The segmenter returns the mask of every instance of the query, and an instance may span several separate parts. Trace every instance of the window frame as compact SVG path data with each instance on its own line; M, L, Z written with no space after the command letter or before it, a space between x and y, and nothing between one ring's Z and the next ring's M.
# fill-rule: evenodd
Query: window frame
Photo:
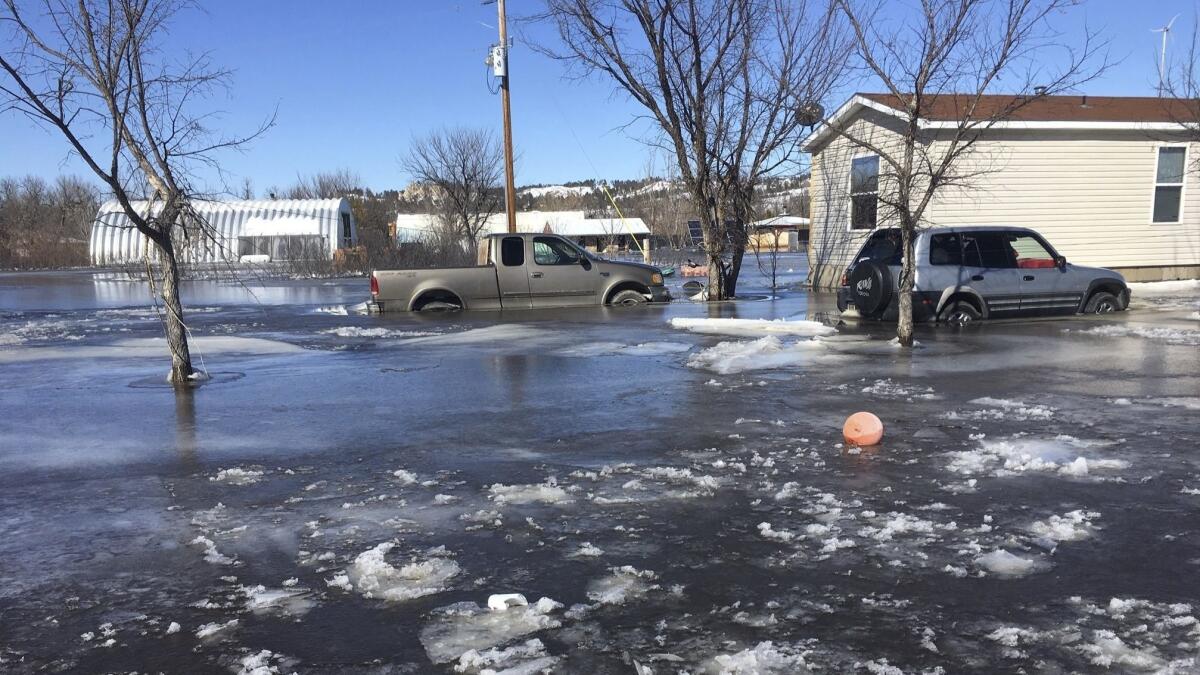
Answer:
M500 267L525 267L527 258L525 241L523 237L510 235L500 238ZM505 243L514 240L518 240L521 259L519 263L509 264L505 259Z
M847 185L849 201L846 226L848 232L872 232L879 228L878 213L879 175L882 163L879 155L872 153L863 153L851 157L849 169L847 176ZM875 195L875 210L873 222L870 227L854 227L854 199L856 195L854 191L854 165L856 161L872 158L876 160L876 172L875 176L876 184L874 192L869 192L856 193L865 196L871 194Z
M561 237L552 235L540 235L532 238L530 242L531 256L534 264L538 266L551 267L559 267L578 266L584 257L581 251L566 240ZM536 245L540 239L547 239L559 242L575 252L577 257L573 262L542 263L537 260L537 252Z
M1188 170L1188 160L1190 149L1188 143L1161 143L1155 145L1154 179L1152 183L1150 199L1150 216L1149 221L1151 225L1177 225L1184 223L1185 211L1186 182ZM1158 168L1163 148L1183 148L1183 166L1181 174L1181 181L1177 183L1159 183L1158 178ZM1155 208L1157 201L1158 187L1179 187L1179 199L1177 220L1172 221L1160 221L1155 219Z

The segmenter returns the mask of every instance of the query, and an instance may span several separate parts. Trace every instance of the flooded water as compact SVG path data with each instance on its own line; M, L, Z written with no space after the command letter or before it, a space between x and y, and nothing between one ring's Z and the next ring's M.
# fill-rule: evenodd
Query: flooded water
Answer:
M832 312L832 298L793 289L772 293L749 272L742 291L774 300L614 309L370 316L356 311L367 295L365 279L257 283L189 282L184 290L194 351L213 380L179 396L163 384L168 366L158 318L143 285L104 273L0 274L0 670L15 672L484 672L805 672L1197 672L1200 649L1200 458L1200 291L1146 292L1131 311L1117 316L994 323L963 331L923 326L911 355L892 346L887 325L800 322ZM885 422L884 442L863 450L842 444L841 422L856 410L871 410ZM491 594L521 593L528 604L489 610ZM786 283L804 279L803 259L786 259ZM786 324L708 319L787 319Z

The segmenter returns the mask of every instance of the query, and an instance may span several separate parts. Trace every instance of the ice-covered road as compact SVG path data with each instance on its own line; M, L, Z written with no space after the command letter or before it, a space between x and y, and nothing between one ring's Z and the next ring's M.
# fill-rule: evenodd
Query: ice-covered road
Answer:
M1117 317L990 324L965 332L923 328L912 356L890 345L885 327L803 323L829 309L829 298L790 292L772 302L437 317L367 316L345 311L362 297L362 282L295 282L264 290L257 305L219 286L192 287L190 323L212 381L183 398L160 384L166 368L154 312L129 306L138 289L80 291L81 278L0 276L0 542L0 671L155 672L652 672L1197 672L1200 660L1200 289L1188 284L1141 289L1135 311ZM884 444L860 451L840 444L841 420L858 409L874 410L888 426ZM498 612L487 607L493 593L522 593L529 603Z

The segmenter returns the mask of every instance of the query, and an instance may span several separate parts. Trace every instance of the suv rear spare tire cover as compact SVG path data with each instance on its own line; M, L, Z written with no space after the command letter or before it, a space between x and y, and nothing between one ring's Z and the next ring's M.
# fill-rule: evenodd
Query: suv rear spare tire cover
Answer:
M866 315L875 314L885 309L890 301L892 292L891 285L891 274L886 266L876 262L864 261L857 264L849 276L849 287L851 296L858 310Z

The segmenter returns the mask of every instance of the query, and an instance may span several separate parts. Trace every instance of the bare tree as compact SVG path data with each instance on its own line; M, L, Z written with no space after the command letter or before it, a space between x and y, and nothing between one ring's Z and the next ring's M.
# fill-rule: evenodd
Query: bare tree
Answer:
M770 279L770 287L773 292L778 286L777 280L778 274L780 237L782 233L780 229L775 227L760 228L750 235L750 247L754 255L757 266L761 274Z
M1190 142L1200 142L1200 16L1193 17L1192 34L1186 51L1181 57L1173 59L1170 64L1160 65L1161 69L1165 71L1160 73L1160 95L1166 94L1162 100L1162 104L1170 119L1179 126L1179 133L1170 135L1166 140L1178 142L1181 136ZM1191 170L1200 171L1200 156L1190 158Z
M361 177L352 170L343 168L332 171L319 172L306 176L301 175L297 177L296 183L285 191L280 196L287 199L328 199L341 198L360 194L362 182Z
M1077 46L1064 44L1050 22L1056 15L1078 4L1076 0L924 0L918 8L901 12L895 4L836 0L837 5L851 27L855 56L868 76L881 84L889 106L900 114L890 125L893 133L883 142L875 134L826 119L826 127L850 143L879 157L877 222L894 224L900 228L902 249L897 336L903 346L913 345L912 294L915 281L913 247L918 229L924 225L927 209L936 195L948 189L969 190L980 176L999 169L984 162L970 161L984 132L1011 118L1040 97L1069 91L1098 76L1109 66L1103 52L1106 44L1088 31ZM1014 95L988 96L997 89L1016 91ZM927 124L932 118L941 121L936 131Z
M61 133L72 149L112 194L135 229L153 244L162 270L150 277L165 307L164 325L172 362L169 381L180 387L194 377L178 283L177 252L183 247L215 238L192 206L199 193L191 182L198 168L219 169L213 156L218 150L237 147L267 129L271 121L244 139L220 137L209 128L215 116L195 112L202 98L227 80L228 72L212 68L205 57L182 61L164 52L171 20L188 4L182 0L42 0L30 15L14 0L3 0L0 23L8 32L0 56L0 92L5 110L14 110ZM140 193L148 197L147 203L134 203Z
M498 211L501 202L499 189L503 166L502 148L493 134L485 129L453 128L432 132L413 139L407 155L402 161L403 167L414 181L436 187L435 200L442 214L445 226L466 242L472 257L477 249L479 238L489 218Z
M787 163L796 154L799 131L819 119L817 102L824 99L840 75L847 45L836 17L826 2L798 0L547 0L546 18L556 27L562 48L542 48L547 53L575 64L585 74L601 74L646 110L645 115L661 133L652 143L671 153L700 220L709 269L709 299L732 298L747 242L746 227L753 219L754 193L761 179Z

